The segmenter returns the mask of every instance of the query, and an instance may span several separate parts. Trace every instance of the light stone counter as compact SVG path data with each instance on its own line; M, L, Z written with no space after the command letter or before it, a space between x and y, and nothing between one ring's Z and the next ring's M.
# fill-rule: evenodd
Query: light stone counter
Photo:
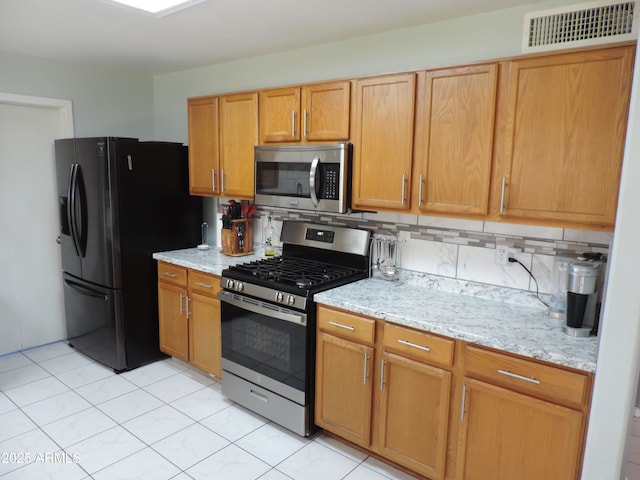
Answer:
M464 282L426 274L405 277L402 282L389 282L378 279L368 279L314 295L314 300L318 303L462 340L590 372L595 372L597 348L597 337L579 338L568 337L545 313L544 306L529 294L515 290L488 286L471 282ZM212 274L219 275L229 266L264 258L262 247L257 248L254 255L233 257L222 254L217 247L208 250L188 249L153 253L154 259Z
M432 277L428 282L389 282L378 279L368 279L317 294L313 297L317 303L336 307L356 313L474 343L590 372L595 372L598 337L577 338L571 337L562 332L556 321L549 318L543 305L531 304L531 297L518 304L504 291L511 290L484 286L490 292L483 292L478 284L465 284L458 291L444 290ZM482 298L477 295L483 295L494 298Z
M251 255L239 256L229 256L225 255L216 247L212 247L207 250L201 250L194 248L153 253L152 258L158 260L192 269L211 274L220 275L224 269L230 266L252 261L264 258L264 254L263 247L256 248L255 253Z

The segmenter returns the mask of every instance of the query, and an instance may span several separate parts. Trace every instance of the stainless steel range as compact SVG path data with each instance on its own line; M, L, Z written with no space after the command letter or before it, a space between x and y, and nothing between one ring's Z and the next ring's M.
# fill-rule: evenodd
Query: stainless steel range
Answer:
M284 221L280 238L283 243L282 255L231 267L223 271L220 291L222 332L222 391L225 396L253 411L301 435L307 436L314 430L313 421L315 370L315 346L316 306L312 298L315 293L368 277L370 232L363 230L290 221Z

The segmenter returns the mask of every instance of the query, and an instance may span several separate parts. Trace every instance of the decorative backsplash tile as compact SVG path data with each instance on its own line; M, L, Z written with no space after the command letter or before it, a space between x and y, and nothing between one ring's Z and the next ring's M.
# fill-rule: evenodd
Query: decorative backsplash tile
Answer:
M522 266L516 263L501 265L495 263L495 242L507 243L513 250L514 256L535 276L540 294L548 294L554 291L554 261L573 259L588 251L608 255L612 237L611 233L479 221L471 220L392 213L361 212L342 215L260 208L254 229L254 241L261 244L267 215L272 215L275 230L279 233L283 219L367 229L380 235L397 235L400 242L399 264L402 269L417 272L523 290L536 291L536 283ZM281 245L278 237L276 245Z

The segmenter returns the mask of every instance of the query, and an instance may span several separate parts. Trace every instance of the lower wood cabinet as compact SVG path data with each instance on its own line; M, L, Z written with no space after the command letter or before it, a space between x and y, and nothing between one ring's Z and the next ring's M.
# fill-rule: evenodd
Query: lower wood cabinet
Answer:
M381 322L321 306L318 310L318 319L315 424L345 439L370 450L406 468L435 480L444 478L451 389L451 372L439 367L441 358L452 358L454 342L422 332ZM429 364L429 357L438 358L434 365Z
M422 477L434 480L577 480L580 474L593 379L592 374L528 359L321 305L318 309L315 423L324 429Z
M217 297L220 281L220 277L162 262L158 262L159 333L160 339L160 350L167 354L187 362L200 369L217 377L221 377L221 358L220 303Z
M505 480L509 479L536 480L540 479L579 480L591 387L591 375L567 370L471 346L465 346L463 396L457 470L456 479L475 480Z

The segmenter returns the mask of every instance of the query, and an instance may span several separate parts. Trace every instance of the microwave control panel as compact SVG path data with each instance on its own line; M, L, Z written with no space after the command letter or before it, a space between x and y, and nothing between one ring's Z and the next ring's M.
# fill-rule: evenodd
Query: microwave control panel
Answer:
M319 198L331 200L337 200L339 197L339 189L340 173L339 175L340 165L331 163L333 164L325 164L321 165L321 175L322 181L320 187Z

